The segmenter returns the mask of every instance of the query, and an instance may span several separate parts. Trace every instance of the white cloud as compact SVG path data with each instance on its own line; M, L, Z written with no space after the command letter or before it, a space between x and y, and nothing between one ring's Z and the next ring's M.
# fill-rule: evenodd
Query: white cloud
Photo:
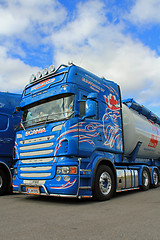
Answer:
M160 23L160 0L136 0L135 4L131 10L131 11L128 15L124 16L125 18L129 20L133 23L138 25L139 24L153 24Z
M28 65L23 63L21 60L12 58L8 56L7 51L8 50L4 47L0 47L0 79L1 91L19 92L23 92L22 91L25 85L29 83L29 78L32 73L36 73L39 69L35 67L32 67Z
M56 0L5 0L5 5L0 4L0 35L4 40L3 45L1 37L0 56L0 78L1 90L15 91L22 89L29 79L31 72L36 73L39 68L33 68L17 58L12 57L11 53L18 52L20 57L25 59L28 53L20 47L35 40L35 45L53 46L55 64L57 65L68 62L68 60L73 60L76 64L81 66L100 76L104 76L115 81L121 86L123 97L134 97L143 104L150 102L154 106L159 96L160 83L159 79L160 73L160 57L148 47L144 46L139 40L134 40L130 35L125 33L125 22L121 21L113 24L108 21L107 15L111 9L106 9L106 4L100 0L79 1L77 8L73 10L72 16L67 17L67 10ZM158 22L160 17L157 13L159 5L160 0L155 1L153 0L147 1L139 0L133 5L129 14L122 17L136 23ZM17 38L22 44L18 44Z
M159 80L160 72L160 57L156 55L156 53L137 40L133 40L130 35L126 36L123 32L125 25L121 24L113 25L109 23L105 15L104 6L101 1L96 0L92 0L83 4L79 4L77 8L76 17L70 21L58 31L53 34L52 38L53 44L56 48L54 57L57 63L65 63L71 59L77 64L84 67L100 76L104 76L108 79L111 79L117 82L121 86L123 97L134 97L145 102L144 94L150 90L149 95L147 93L147 99L151 99L152 101L155 96L159 97L159 92L158 90L160 86Z
M24 32L33 31L33 34L38 31L38 30L43 32L48 33L49 29L48 30L47 24L51 24L52 28L61 24L64 20L66 16L66 12L64 8L61 6L57 0L44 0L46 1L40 0L15 0L9 1L11 0L6 0L6 5L0 4L0 34L2 35L9 36L13 35L18 34L22 35Z
M24 63L20 58L25 59L26 55L27 57L26 43L29 45L28 49L34 45L35 48L37 48L43 44L45 44L47 37L53 29L61 24L65 20L66 16L66 11L64 7L56 0L11 0L13 1L7 0L0 2L0 68L0 77L1 91L14 91L14 92L22 90L27 83L31 73L35 73L39 70ZM11 56L13 55L18 56L21 58Z

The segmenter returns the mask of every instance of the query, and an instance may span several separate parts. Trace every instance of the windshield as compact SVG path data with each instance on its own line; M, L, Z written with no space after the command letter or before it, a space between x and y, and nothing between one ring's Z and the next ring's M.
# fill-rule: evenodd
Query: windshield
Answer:
M26 128L27 127L34 125L37 125L43 122L55 121L59 121L61 120L70 118L73 115L74 111L74 95L67 96L63 96L63 98L62 95L58 98L50 99L46 99L45 102L38 104L26 109L24 109L22 119L22 123L21 125Z

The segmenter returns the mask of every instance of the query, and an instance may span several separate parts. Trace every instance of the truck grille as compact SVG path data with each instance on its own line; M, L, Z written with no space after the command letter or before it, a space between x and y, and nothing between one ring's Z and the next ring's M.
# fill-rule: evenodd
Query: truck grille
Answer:
M33 156L41 155L45 155L49 154L53 152L53 150L45 150L41 151L36 151L28 152L20 153L21 158L22 157Z
M21 167L20 170L23 171L29 171L27 172L32 171L46 171L51 169L53 167L49 166L46 166L48 167Z
M32 145L20 147L20 150L26 150L39 149L45 148L53 146L54 143L52 141L51 143L47 143L41 144Z
M54 143L53 139L56 136L52 135L50 136L40 137L32 139L28 139L20 141L19 152L20 159L20 163L18 167L19 169L19 177L23 179L31 179L35 180L39 179L49 179L54 177L56 170L56 166L54 163L55 158L49 155L54 153Z
M37 179L47 177L51 176L51 173L20 173L20 176L26 178L24 177L33 178L39 178Z
M20 141L21 142L19 143L23 145L24 143L24 145L27 144L39 142L46 141L53 139L55 136L54 135L50 135L50 136L41 137L37 138L24 140Z
M48 155L52 153L53 153L54 149L53 147L54 143L55 142L51 141L55 136L53 135L49 135L51 136L39 137L37 138L24 140L20 141L20 145L19 149L20 151L19 156L22 157L30 157L41 156ZM41 143L44 141L45 141L45 143Z
M21 163L26 164L34 164L41 163L39 164L43 163L41 164L45 163L48 163L54 160L52 159L54 158L37 158L35 159L29 159L21 160Z

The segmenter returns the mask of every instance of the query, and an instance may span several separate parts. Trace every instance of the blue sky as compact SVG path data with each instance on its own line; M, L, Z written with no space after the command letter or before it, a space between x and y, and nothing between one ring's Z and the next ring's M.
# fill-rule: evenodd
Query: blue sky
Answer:
M66 63L71 60L76 64L98 75L114 81L120 85L123 99L131 97L151 110L160 116L160 98L159 94L160 82L160 0L64 0L0 0L0 79L1 91L22 92L23 88L28 82L31 74L36 73L40 70L53 64L57 67L61 64Z

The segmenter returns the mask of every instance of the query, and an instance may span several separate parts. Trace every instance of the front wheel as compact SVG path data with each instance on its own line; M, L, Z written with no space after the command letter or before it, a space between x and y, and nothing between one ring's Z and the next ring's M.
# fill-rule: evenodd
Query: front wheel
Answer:
M0 169L0 195L2 195L6 192L7 186L7 178L4 172Z
M112 171L108 166L102 165L98 167L95 178L93 190L93 195L94 199L102 201L107 200L109 200L113 195L115 191L115 179Z

